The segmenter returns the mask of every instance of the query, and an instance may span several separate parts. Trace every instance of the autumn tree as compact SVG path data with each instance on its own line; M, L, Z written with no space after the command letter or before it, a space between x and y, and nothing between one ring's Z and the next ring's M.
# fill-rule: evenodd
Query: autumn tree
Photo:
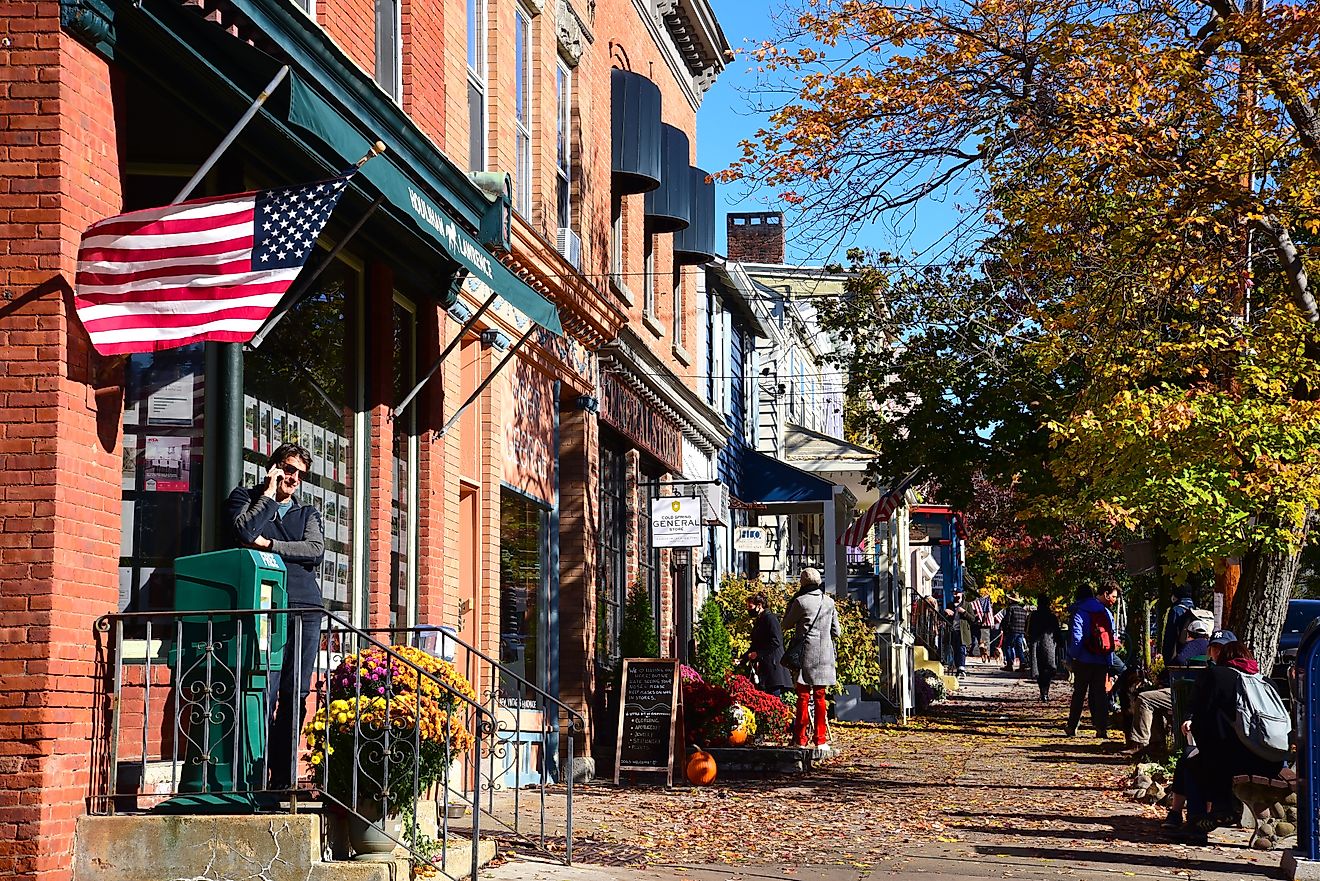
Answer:
M1269 662L1311 518L1320 502L1320 398L1315 300L1307 280L1304 236L1320 228L1320 122L1315 109L1320 67L1320 14L1306 4L1240 5L1234 0L1075 2L1068 0L929 1L911 5L855 0L808 0L791 32L757 52L761 66L795 85L730 173L776 190L807 216L827 224L883 217L956 187L976 203L967 224L977 232L974 269L951 284L967 310L965 327L987 336L968 348L968 374L992 376L1012 421L989 431L1017 431L1040 459L1038 509L1107 526L1163 533L1170 570L1184 573L1224 557L1241 556L1244 574L1230 624ZM966 379L945 374L926 387L899 389L881 379L870 384L870 399L889 415L911 413L940 396L956 421L959 398L945 394ZM966 443L987 431L957 429ZM887 337L908 346L912 333Z

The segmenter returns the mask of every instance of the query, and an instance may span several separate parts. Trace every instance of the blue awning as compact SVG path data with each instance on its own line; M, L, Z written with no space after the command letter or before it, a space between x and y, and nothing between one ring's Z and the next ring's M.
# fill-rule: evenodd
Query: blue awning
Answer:
M825 502L833 499L834 485L828 481L754 450L746 449L744 453L744 474L741 501L755 503L780 503Z

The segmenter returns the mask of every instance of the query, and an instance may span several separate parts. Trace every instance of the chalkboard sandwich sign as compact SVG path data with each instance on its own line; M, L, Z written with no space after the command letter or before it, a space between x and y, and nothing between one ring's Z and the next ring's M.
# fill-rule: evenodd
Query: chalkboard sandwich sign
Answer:
M667 785L672 786L674 759L681 695L679 661L674 659L633 658L623 660L620 695L614 783L619 784L623 772L662 772L666 774Z

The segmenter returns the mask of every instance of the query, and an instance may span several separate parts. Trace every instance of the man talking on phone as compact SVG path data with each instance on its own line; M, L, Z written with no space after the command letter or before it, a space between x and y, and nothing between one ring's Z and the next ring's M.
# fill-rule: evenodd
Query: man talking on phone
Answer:
M324 535L321 515L311 506L298 503L297 494L310 467L311 453L301 445L284 443L270 455L265 482L254 487L237 486L228 497L226 509L237 545L278 554L286 566L286 585L289 609L302 610L288 614L282 670L271 670L266 700L270 709L267 753L270 790L290 790L296 743L300 743L307 696L319 649L323 611L322 594L317 580L324 554Z

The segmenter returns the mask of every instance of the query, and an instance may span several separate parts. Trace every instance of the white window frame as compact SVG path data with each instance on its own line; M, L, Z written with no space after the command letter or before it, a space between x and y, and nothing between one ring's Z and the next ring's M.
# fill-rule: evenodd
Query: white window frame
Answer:
M474 88L480 97L479 132L475 133L480 139L476 167L470 171L485 171L487 166L489 146L487 134L488 130L488 112L489 106L487 89L488 77L487 39L486 30L488 15L486 0L468 0L467 28L468 32L467 85L470 90ZM469 166L473 165L470 147L473 135L469 132ZM471 121L471 107L468 106L468 116Z
M672 338L675 346L682 347L684 340L684 334L686 327L683 315L684 303L684 289L686 278L683 266L675 262L672 272L672 306L673 312L672 323Z
M643 276L644 288L642 297L643 309L643 315L654 320L656 316L655 273L655 235L648 231L644 235L644 271Z
M402 73L402 34L401 25L402 5L401 0L374 0L375 22L376 29L374 34L375 46L377 53L375 80L388 95L397 103L401 103L403 94ZM379 19L379 7L381 3L390 3L393 8L393 24L391 37L393 75L390 82L382 82L380 78L379 52L380 46Z
M565 189L564 209L561 213L558 188L556 192L556 218L559 228L571 229L573 221L572 170L573 158L572 117L573 82L572 69L559 57L556 64L556 185Z
M532 15L519 4L515 4L514 113L516 168L513 199L515 210L526 219L531 219L534 170L531 127L533 115L534 84Z
M611 248L610 263L612 279L617 288L625 288L624 271L625 265L623 223L625 204L622 196L614 196L612 201L611 234Z

